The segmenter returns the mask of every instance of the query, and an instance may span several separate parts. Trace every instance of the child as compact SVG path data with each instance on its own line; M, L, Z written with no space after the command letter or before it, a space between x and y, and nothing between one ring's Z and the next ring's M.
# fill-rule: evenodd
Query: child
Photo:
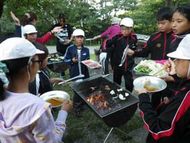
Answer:
M134 58L131 56L127 56L127 47L128 47L134 50L136 49L137 38L135 34L132 32L134 23L132 19L127 17L128 18L123 18L120 23L121 29L121 34L119 34L115 36L110 40L107 41L108 52L110 55L111 63L113 70L113 80L120 85L121 83L122 76L124 76L125 82L125 87L130 91L134 90L133 89L133 83L132 68L134 64Z
M139 99L139 106L141 113L141 115L145 124L146 129L148 130L149 134L146 141L148 143L157 143L155 142L164 143L185 143L190 142L189 133L190 135L190 101L189 103L190 97L190 46L189 48L190 42L190 34L188 34L181 42L178 47L176 51L173 52L168 54L168 57L174 58L177 60L173 63L171 60L170 67L170 72L175 72L179 78L184 80L179 85L178 83L178 88L177 92L173 93L167 101L165 100L161 102L159 108L156 110L152 108L152 104L151 104L149 95L143 90L138 90L139 94L140 92ZM176 69L173 71L171 71L171 69Z
M190 6L181 6L177 8L176 8L173 14L172 19L172 27L173 31L175 34L175 38L171 43L171 51L174 51L186 34L190 33ZM169 76L164 79L167 81L168 81L168 87L170 91L175 92L176 88L176 85L180 83L181 81L182 80L175 75L172 76Z
M43 44L47 43L48 41L52 39L54 33L59 32L61 29L61 27L56 27L52 30L50 31L52 32L48 32L43 36L39 38L37 36L37 32L38 32L35 27L36 26L30 25L25 25L23 28L24 37L30 41L31 42L37 42Z
M157 13L157 20L158 32L151 35L144 48L140 49L141 50L134 51L129 49L128 51L128 55L131 55L139 57L147 57L150 53L150 59L155 60L163 60L167 59L167 53L171 52L170 48L170 44L173 39L175 38L172 31L172 24L171 26L172 18L172 10L168 7L163 7L162 9L161 7Z
M171 47L171 51L174 51L176 49L180 42L186 34L190 33L190 6L181 6L177 8L176 8L173 14L172 19L172 29L176 36L174 40L172 42Z
M62 79L58 78L50 78L50 76L48 70L47 71L48 57L49 53L47 47L39 43L35 43L37 42L33 43L36 47L38 49L45 52L43 53L45 54L40 54L39 56L39 60L40 68L36 75L35 79L31 84L30 82L29 89L30 93L33 93L35 95L40 95L46 92L54 90L53 89L53 88L52 84L57 83L62 81Z
M79 75L83 74L84 76L81 80L89 77L89 73L88 69L85 65L81 63L81 61L86 60L90 58L89 49L82 44L84 44L84 40L85 34L83 30L81 29L75 29L72 35L74 39L74 44L68 47L67 49L64 57L64 61L69 65L69 73L71 78ZM80 107L82 107L82 100L77 96L79 95L75 94L73 99L75 112L77 116L79 115Z
M1 82L0 87L0 122L0 141L4 143L23 142L32 143L36 142L45 143L56 143L61 142L63 134L65 130L65 123L67 116L67 111L71 109L72 106L69 101L64 101L60 111L59 110L58 116L56 121L54 121L50 108L50 104L30 93L28 91L29 82L33 81L35 77L36 73L39 69L39 59L38 54L42 54L44 52L35 48L33 44L27 40L23 38L10 38L0 43L0 61L4 62L8 69L8 74L9 82L8 86L5 90Z

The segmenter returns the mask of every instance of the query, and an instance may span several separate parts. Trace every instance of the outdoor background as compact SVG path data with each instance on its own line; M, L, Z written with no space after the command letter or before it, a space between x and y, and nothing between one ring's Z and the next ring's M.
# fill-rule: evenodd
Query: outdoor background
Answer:
M101 33L110 25L110 21L111 17L116 16L123 18L129 16L133 18L135 23L134 29L136 33L145 34L149 35L156 31L156 23L155 14L159 7L164 6L168 6L174 8L179 5L186 4L190 0L0 0L0 36L4 35L8 35L14 32L15 29L14 24L10 16L10 11L12 11L20 18L27 12L32 11L36 13L38 17L37 30L39 31L39 35L41 35L48 31L51 27L56 21L59 13L63 13L66 15L67 23L71 24L74 27L78 28L82 28L85 32L87 38L90 38ZM47 44L54 44L54 41L52 41Z

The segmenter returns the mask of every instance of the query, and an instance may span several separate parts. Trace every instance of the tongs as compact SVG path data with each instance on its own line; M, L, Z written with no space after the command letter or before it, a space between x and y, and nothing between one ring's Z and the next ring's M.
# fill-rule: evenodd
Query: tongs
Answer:
M76 79L83 78L85 76L82 74L79 75L74 77L63 81L58 83L58 85L60 85L71 81Z

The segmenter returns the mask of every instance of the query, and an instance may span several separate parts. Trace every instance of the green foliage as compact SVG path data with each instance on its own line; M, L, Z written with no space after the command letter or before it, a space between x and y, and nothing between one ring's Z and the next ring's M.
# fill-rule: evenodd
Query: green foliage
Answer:
M127 13L118 16L122 18L128 16L133 18L135 22L135 32L140 33L146 34L150 34L156 31L156 23L155 14L159 7L167 5L173 7L180 5L185 4L189 2L189 0L129 0L112 0L113 5L109 5L104 2L109 1L109 0L100 1L99 4L100 8L98 9L89 4L88 4L86 0L38 0L40 1L34 0L5 0L4 4L3 15L0 20L0 32L3 33L14 32L14 24L10 16L10 11L13 11L20 20L26 12L32 11L37 14L38 18L37 28L41 35L45 32L49 31L53 24L57 22L57 18L59 13L63 13L66 15L66 19L67 23L69 23L73 26L85 30L87 37L92 37L99 34L105 30L110 24L111 14L115 13L120 10L125 10Z

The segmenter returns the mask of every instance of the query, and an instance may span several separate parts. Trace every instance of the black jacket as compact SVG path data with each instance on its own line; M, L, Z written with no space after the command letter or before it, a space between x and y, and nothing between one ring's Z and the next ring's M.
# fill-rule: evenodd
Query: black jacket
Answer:
M148 95L147 94L143 94L139 95L139 106L144 123L146 128L149 132L149 134L147 138L147 143L186 143L190 142L190 80L185 80L184 82L180 84L179 88L170 98L169 103L166 104L162 103L158 111L153 109Z
M164 32L158 32L152 35L151 36L145 45L144 48L140 49L141 50L136 50L134 56L141 57L146 57L150 54L151 55L151 59L154 60L162 60L167 59L167 53L168 53L175 50L173 47L172 50L170 50L170 46L171 42L175 39L175 37L173 33L173 32L166 33Z
M170 52L172 52L176 50L178 46L181 41L186 35L190 33L190 31L188 32L186 32L179 35L175 35L174 39L171 41L170 48Z
M38 90L37 92L37 88L36 77L34 81L29 84L29 92L35 95L40 94L40 95L46 92L54 90L53 89L53 87L51 83L50 82L49 76L50 78L50 76L47 70L48 69L45 69L41 70L39 73L38 71L39 77L39 85Z
M121 62L121 61L123 54L124 50L128 44L130 46L128 47L134 50L135 50L137 46L136 47L137 42L137 38L136 34L132 33L129 36L125 37L121 34L119 34L114 37L110 40L108 40L106 45L108 45L106 46L110 48L107 48L107 52L109 53L111 61L112 68L117 68ZM134 64L134 60L133 56L127 56L126 60L125 61L125 62L121 68L123 68L125 70L131 70Z

